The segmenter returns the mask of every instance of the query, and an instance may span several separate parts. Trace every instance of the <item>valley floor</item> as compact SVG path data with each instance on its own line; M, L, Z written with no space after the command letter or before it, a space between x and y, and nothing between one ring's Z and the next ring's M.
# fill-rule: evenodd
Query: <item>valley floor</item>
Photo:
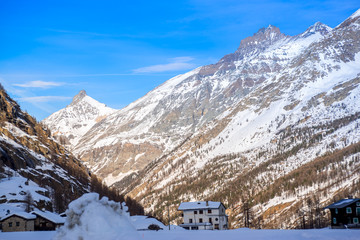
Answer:
M199 240L216 240L220 239L233 240L249 239L256 240L265 240L269 239L284 240L300 240L304 239L309 240L360 240L360 230L335 230L331 229L311 230L261 230L235 229L237 230L215 231L166 231L168 230L160 231L139 231L139 239L150 240L192 240L190 239ZM55 235L56 231L49 231L45 232L34 232L0 233L0 240L18 240L22 239L31 240L51 240ZM132 235L131 239L133 239Z

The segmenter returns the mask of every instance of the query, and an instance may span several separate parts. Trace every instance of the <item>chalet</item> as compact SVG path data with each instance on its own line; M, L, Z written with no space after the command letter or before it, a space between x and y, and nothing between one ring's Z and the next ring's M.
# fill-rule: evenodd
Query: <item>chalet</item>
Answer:
M212 230L216 229L219 230L223 230L228 228L228 217L225 213L225 206L221 202L203 201L197 202L185 202L181 203L178 209L179 211L183 211L183 214L182 214L184 222L180 226L188 230Z
M2 227L2 231L5 232L29 231L34 231L34 228L36 216L32 214L24 212L16 212L9 214L1 218Z
M359 224L360 216L360 198L353 198L355 199L349 198L351 199L343 199L328 206L323 209L329 209L331 214L331 227L334 228L360 228L360 222Z
M55 230L61 226L63 226L65 222L65 218L61 217L61 216L55 213L47 211L41 211L37 210L32 212L31 213L36 216L34 227L35 231L42 231Z

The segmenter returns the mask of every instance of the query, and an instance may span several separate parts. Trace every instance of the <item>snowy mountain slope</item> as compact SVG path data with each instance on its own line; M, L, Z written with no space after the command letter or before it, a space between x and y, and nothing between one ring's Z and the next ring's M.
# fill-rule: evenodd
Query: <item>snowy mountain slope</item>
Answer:
M309 201L325 204L333 198L343 197L349 194L359 194L360 146L360 103L358 99L360 95L360 32L358 11L333 30L302 48L297 55L290 59L274 74L265 79L256 87L212 121L205 124L177 148L147 166L127 190L151 210L161 215L164 208L164 202L172 202L172 209L175 210L179 201L196 200L220 200L230 206L229 214L233 224L240 226L242 214L242 206L247 203L253 206L254 217L259 217L267 227L297 227L299 223L295 212L300 209L307 211L313 210L305 203ZM125 187L130 179L124 179L122 183L114 184L119 187ZM285 43L274 50L286 49ZM267 49L274 47L280 42L270 44ZM177 212L173 210L173 219L178 218ZM294 41L295 37L290 40L282 38L284 42ZM298 36L308 36L304 33ZM258 56L252 60L258 61Z
M27 199L33 199L34 205L41 209L52 205L52 201L49 197L49 193L48 189L40 187L39 185L32 181L20 176L16 176L12 177L8 177L0 179L0 219L10 213L17 212L24 212L27 206ZM17 174L15 172L8 168L7 173L12 172L13 176Z
M32 192L36 205L39 209L44 208L50 210L63 211L67 203L85 192L89 191L89 186L90 178L88 170L73 156L53 139L51 137L50 131L26 113L22 111L19 105L9 97L5 91L1 86L0 93L0 160L1 158L0 173L1 183L11 187L12 179L22 178L29 179L30 185L21 187ZM34 193L27 188L33 186L32 182L47 190L46 191L38 190L45 193L46 199L40 198L39 194ZM13 202L20 197L16 192L9 192L14 199L5 193L0 196L3 203L9 202Z
M100 103L92 98L88 96L84 90L82 90L74 97L72 102L67 107L56 112L51 115L42 121L45 124L52 130L54 137L62 141L62 142L70 147L76 145L78 141L89 129L108 115L109 115L117 110L108 107L104 104Z
M21 110L20 106L13 100L9 96L0 83L0 206L0 215L8 210L13 211L24 211L24 199L29 196L28 191L34 200L34 207L38 209L44 209L61 213L67 208L68 203L86 193L92 191L108 197L113 200L122 201L126 203L131 214L144 214L142 206L132 199L127 197L126 199L115 190L107 187L76 158L53 138L49 129L43 124L39 123L27 113Z
M264 81L272 78L282 70L292 60L311 44L321 39L332 30L322 23L317 23L302 34L291 37L281 33L277 27L271 26L261 29L251 37L242 40L237 51L222 58L218 63L198 68L185 74L174 77L125 108L113 113L98 124L94 125L72 148L74 153L79 156L91 169L104 178L109 185L120 180L125 176L131 176L164 153L170 151L201 128L206 123L216 118L257 88Z

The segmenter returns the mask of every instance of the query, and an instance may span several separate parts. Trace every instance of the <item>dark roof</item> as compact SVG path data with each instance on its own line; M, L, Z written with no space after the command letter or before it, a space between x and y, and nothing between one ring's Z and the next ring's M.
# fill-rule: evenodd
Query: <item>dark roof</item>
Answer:
M342 208L347 206L350 205L355 202L360 201L360 198L356 198L352 199L343 199L328 206L323 209L329 209Z

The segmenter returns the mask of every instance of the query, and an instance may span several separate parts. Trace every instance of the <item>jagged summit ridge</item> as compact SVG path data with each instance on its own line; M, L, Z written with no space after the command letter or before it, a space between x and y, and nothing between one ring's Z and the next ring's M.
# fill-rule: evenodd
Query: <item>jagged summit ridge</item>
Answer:
M327 25L320 22L316 22L315 24L311 26L303 33L299 35L300 37L305 38L311 35L318 33L322 35L323 36L331 32L332 28L328 26Z
M277 41L286 37L286 35L282 33L278 27L271 25L270 25L266 28L262 28L258 30L258 32L253 35L242 40L241 41L240 45L237 51L243 51L247 52L252 49L259 46L262 48L265 48L270 45Z
M357 11L352 14L349 18L356 18L360 17L360 7Z
M335 28L342 28L346 27L350 25L354 26L352 27L360 28L360 9L359 9L344 21Z
M75 105L79 102L85 97L87 96L87 94L85 90L81 90L78 94L74 96L71 104L69 105Z

